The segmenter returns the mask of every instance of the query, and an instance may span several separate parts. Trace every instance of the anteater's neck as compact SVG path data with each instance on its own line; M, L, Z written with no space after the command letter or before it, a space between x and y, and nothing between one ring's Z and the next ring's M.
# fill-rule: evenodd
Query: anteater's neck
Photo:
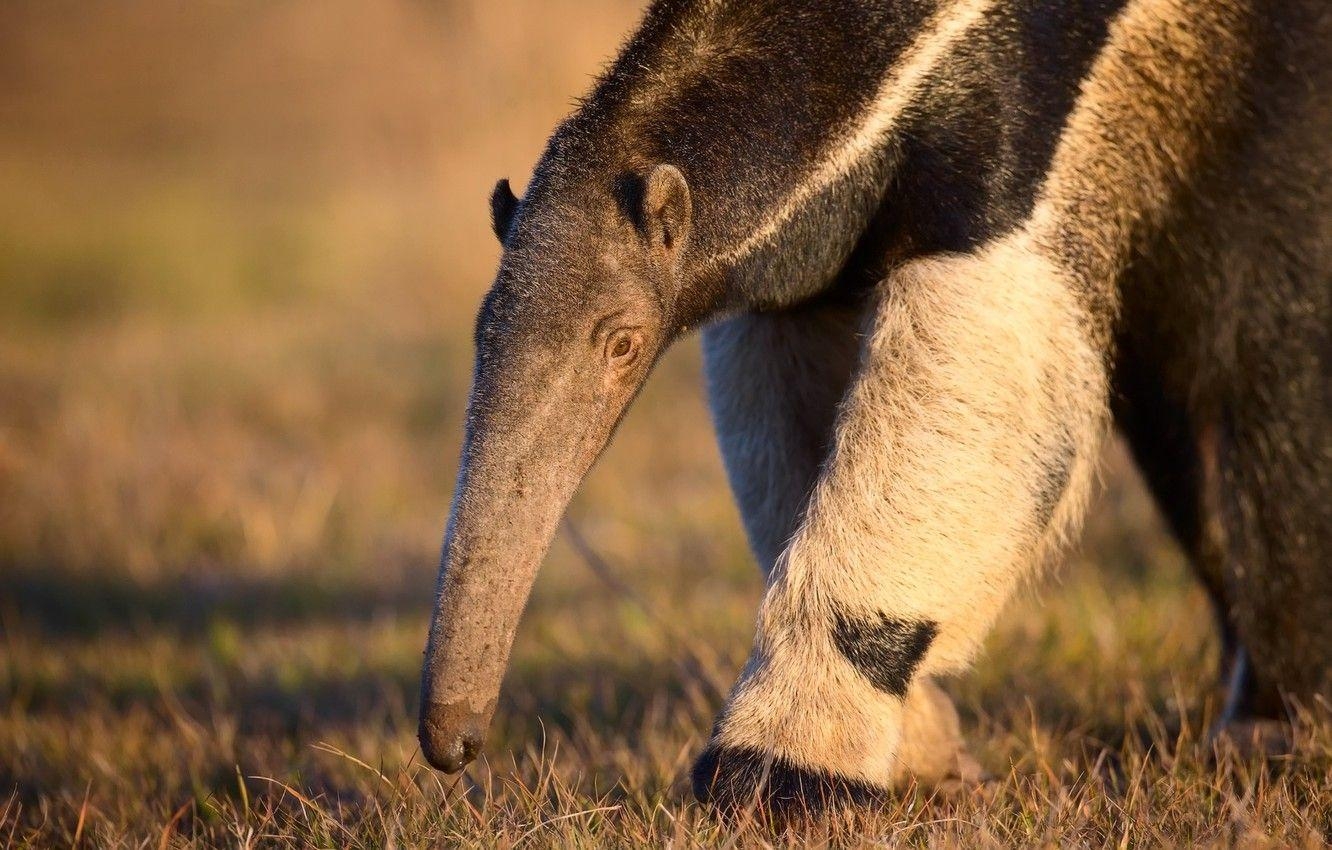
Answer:
M557 133L532 185L537 194L574 182L607 184L662 161L682 168L693 190L695 222L685 265L696 281L686 321L698 321L722 309L763 309L798 303L838 285L862 285L879 279L888 264L921 253L967 249L1020 224L1029 212L1081 79L1122 0L876 0L661 0L653 5L640 29L579 111Z

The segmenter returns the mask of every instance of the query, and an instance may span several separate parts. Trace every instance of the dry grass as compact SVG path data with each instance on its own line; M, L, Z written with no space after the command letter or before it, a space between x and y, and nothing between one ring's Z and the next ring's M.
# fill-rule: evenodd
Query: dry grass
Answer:
M981 758L999 779L986 789L949 796L906 793L886 811L783 836L750 824L717 824L689 800L684 776L747 649L760 582L748 558L708 429L693 342L671 354L576 501L571 516L629 591L608 586L563 538L552 552L523 625L485 761L455 780L423 768L414 742L416 680L469 367L468 326L495 259L483 203L492 178L525 173L551 126L633 20L638 4L613 0L458 2L311 0L281 4L11 0L0 33L0 836L4 846L591 846L869 842L970 846L1321 845L1332 826L1328 730L1314 722L1298 760L1211 759L1196 742L1211 713L1216 649L1206 606L1119 456L1080 550L1056 582L1014 603L973 675L951 683Z

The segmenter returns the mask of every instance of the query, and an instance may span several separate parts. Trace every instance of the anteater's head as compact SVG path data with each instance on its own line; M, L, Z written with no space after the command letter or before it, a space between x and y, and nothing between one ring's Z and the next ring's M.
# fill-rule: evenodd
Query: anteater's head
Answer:
M691 194L681 170L663 163L613 178L554 189L536 180L523 201L515 198L506 180L498 184L491 199L493 227L505 249L496 281L483 303L476 325L476 362L459 475L444 545L440 580L424 666L419 738L427 760L444 771L457 772L475 757L492 714L517 624L538 568L574 490L603 447L660 353L690 320L682 258L691 233Z

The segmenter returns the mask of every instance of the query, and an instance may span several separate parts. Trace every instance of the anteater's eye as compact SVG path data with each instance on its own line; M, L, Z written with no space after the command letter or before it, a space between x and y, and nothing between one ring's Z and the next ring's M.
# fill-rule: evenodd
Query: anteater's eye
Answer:
M607 351L609 358L618 365L625 365L633 359L637 348L632 334L623 331L613 335L608 342Z

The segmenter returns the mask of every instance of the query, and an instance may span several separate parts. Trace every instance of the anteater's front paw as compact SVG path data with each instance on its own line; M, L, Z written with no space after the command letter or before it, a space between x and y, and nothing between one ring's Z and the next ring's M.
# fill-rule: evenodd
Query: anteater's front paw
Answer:
M749 812L762 819L788 820L793 818L812 817L831 809L869 806L883 801L889 793L887 789L862 781L848 778L823 769L802 766L775 755L752 749L720 746L713 742L702 754L693 769L693 789L698 800L723 815L732 816Z

